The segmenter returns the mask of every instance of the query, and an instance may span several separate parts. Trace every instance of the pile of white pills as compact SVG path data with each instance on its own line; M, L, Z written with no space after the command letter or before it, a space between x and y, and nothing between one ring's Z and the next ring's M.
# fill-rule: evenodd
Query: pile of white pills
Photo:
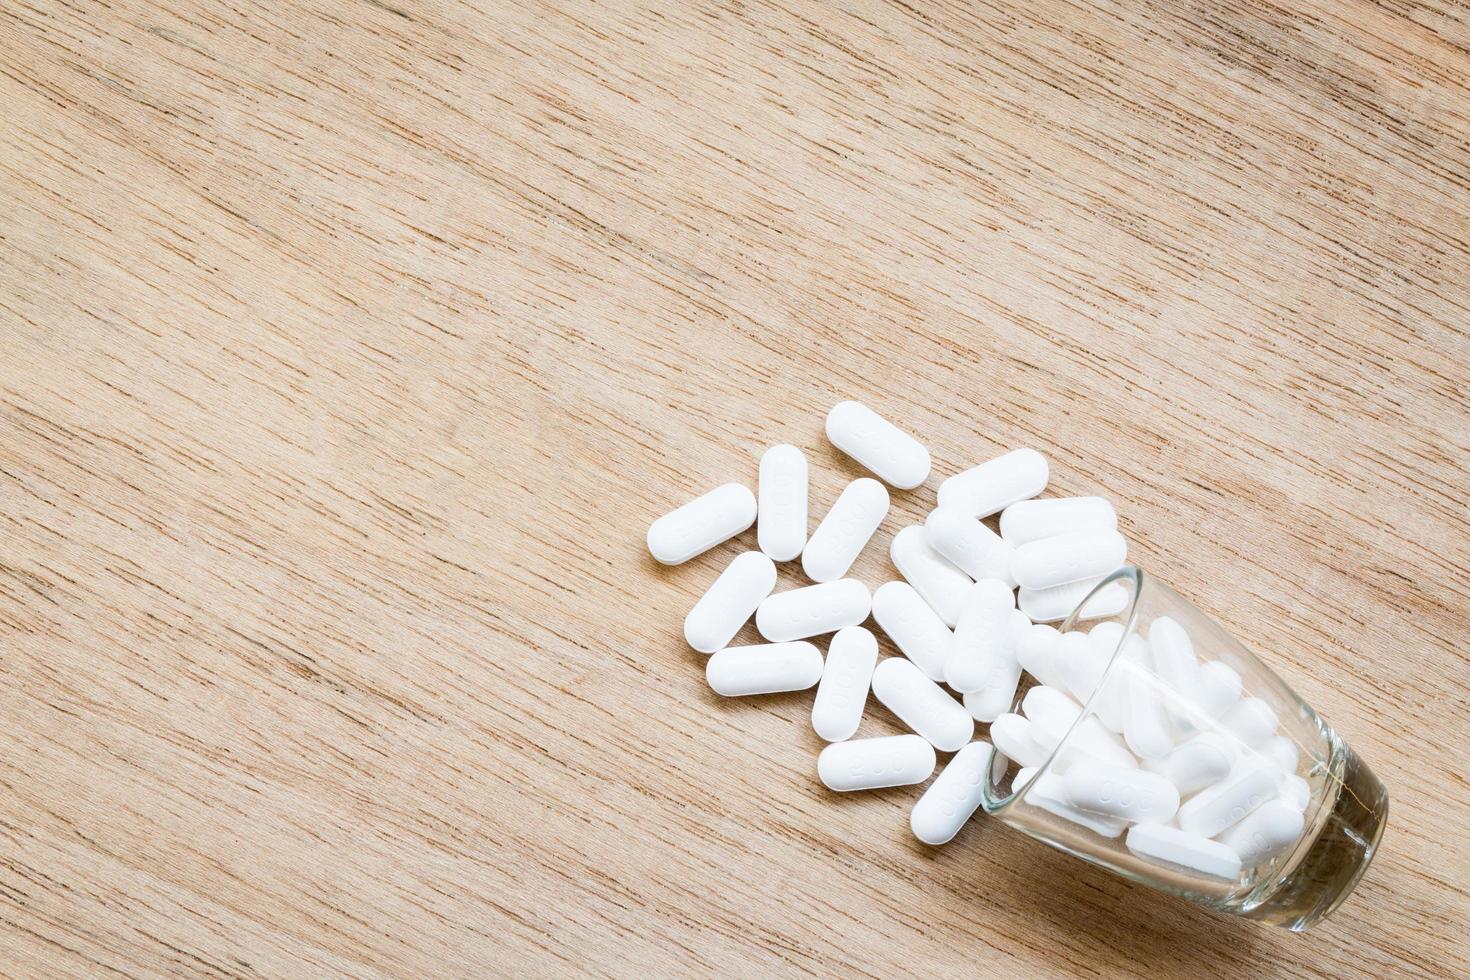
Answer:
M903 579L870 588L846 575L889 511L889 490L918 488L930 475L930 455L922 444L859 402L845 401L830 410L825 427L831 443L879 478L856 479L843 490L809 538L807 457L793 445L774 445L760 459L758 497L741 483L723 485L661 517L648 529L647 548L660 563L679 564L757 524L758 550L739 554L689 612L683 628L689 646L707 655L707 683L729 698L816 688L811 726L828 745L817 757L818 778L831 790L842 792L918 784L932 776L939 752L955 754L911 810L911 831L927 845L946 844L978 809L987 779L1014 761L1013 790L1026 788L1066 737L1066 747L1021 801L1105 838L1119 838L1134 856L1187 875L1228 883L1290 849L1302 834L1310 787L1297 773L1298 751L1264 700L1243 697L1240 674L1218 659L1201 662L1185 629L1167 616L1142 625L1102 691L1097 690L1124 628L1112 620L1063 634L1050 624L1064 619L1128 554L1112 504L1098 496L1035 500L1049 482L1049 464L1035 449L1018 449L950 477L938 486L938 505L923 524L905 527L893 537L889 554ZM914 734L854 739L870 693ZM1128 587L1116 581L1094 595L1078 619L1113 616L1127 605ZM776 563L798 559L812 585L776 593ZM877 641L863 625L870 615L904 656L880 659ZM752 615L765 644L728 645ZM832 633L825 659L812 638ZM975 739L976 722L989 724L989 742ZM1016 706L1024 672L1035 681ZM999 534L981 520L999 514ZM1095 693L1095 712L1077 723Z

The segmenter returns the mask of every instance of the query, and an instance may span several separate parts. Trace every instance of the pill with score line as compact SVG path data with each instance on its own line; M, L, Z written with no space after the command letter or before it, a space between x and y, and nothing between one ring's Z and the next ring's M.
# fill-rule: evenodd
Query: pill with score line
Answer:
M879 663L873 674L872 687L874 696L906 725L941 751L955 752L970 741L974 732L974 720L962 705L926 676L907 658L891 657Z
M756 611L757 629L764 638L776 642L799 639L836 631L845 627L860 624L869 615L871 598L866 585L854 579L839 580L775 593L762 600Z
M777 570L770 558L759 552L745 552L735 558L715 581L687 615L684 624L685 639L698 652L712 653L726 646L775 586Z
M758 491L757 540L760 550L774 561L791 561L801 554L807 539L808 509L808 462L801 450L789 444L780 444L770 448L762 455L759 466Z
M801 557L804 572L814 581L820 583L843 578L881 523L889 508L890 499L887 491L881 483L870 478L860 478L846 487L811 536Z
M877 641L868 630L860 626L851 626L838 631L832 638L814 700L811 713L813 729L819 737L830 743L853 737L860 723L878 656Z
M829 789L839 792L868 790L910 785L922 782L932 774L937 758L934 747L919 735L906 734L843 741L829 744L819 754L817 764L819 778Z
M993 758L993 749L987 742L977 741L968 744L959 750L921 797L911 812L910 827L917 839L932 846L942 845L952 840L981 804L986 781L989 777Z
M873 595L871 612L874 619L905 656L916 664L930 680L944 681L944 668L952 632L930 605L906 582L893 581L881 585Z

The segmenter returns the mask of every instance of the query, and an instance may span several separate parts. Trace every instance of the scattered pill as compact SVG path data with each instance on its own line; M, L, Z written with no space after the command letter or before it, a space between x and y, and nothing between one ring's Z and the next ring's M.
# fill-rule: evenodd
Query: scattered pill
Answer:
M659 518L650 526L647 536L647 546L654 558L664 564L679 564L748 529L756 521L756 498L747 487L735 482L718 487Z
M1058 622L1064 620L1086 600L1086 604L1078 612L1078 621L1115 615L1128 605L1129 589L1121 582L1112 582L1089 597L1099 580L1088 580L1040 590L1021 588L1019 592L1019 607L1035 622Z
M992 722L989 734L992 744L1007 758L1024 767L1041 766L1050 757L1050 751L1038 744L1031 734L1032 724L1025 716L1012 713L1003 713Z
M1223 716L1220 721L1221 727L1238 738L1248 746L1255 747L1261 745L1277 730L1279 723L1275 712L1260 698L1248 698L1240 701Z
M943 682L945 661L948 655L951 631L922 597L906 582L893 581L883 584L873 595L871 611L874 619L905 656L916 664L929 679Z
M833 445L893 486L900 489L913 489L923 483L929 475L931 463L928 451L921 443L857 401L843 401L830 410L826 420L826 432Z
M1179 745L1165 759L1148 762L1147 767L1171 780L1182 795L1188 795L1224 779L1230 774L1237 754L1232 740L1215 732L1204 732Z
M986 742L978 741L967 744L955 755L917 802L911 813L910 825L915 837L924 843L935 846L950 842L981 804L993 756L992 747Z
M1272 858L1286 850L1301 836L1304 826L1303 812L1284 800L1273 800L1265 803L1258 809L1221 835L1219 841L1234 850L1246 864L1254 864Z
M1239 821L1276 795L1278 770L1272 765L1264 762L1256 765L1244 765L1224 780L1202 791L1184 803L1178 811L1177 822L1181 829L1207 837L1213 837Z
M744 552L730 563L686 616L684 624L684 635L690 646L699 652L712 653L726 646L755 611L760 602L768 596L776 584L776 568L770 558L759 552Z
M1064 801L1079 809L1133 823L1165 823L1173 817L1181 802L1177 788L1165 777L1137 768L1096 765L1070 767L1063 778Z
M902 575L938 614L948 627L953 628L973 582L966 574L932 549L927 543L922 526L912 524L898 532L891 543L890 553L893 563Z
M1015 659L1014 601L1010 590L999 580L987 579L970 586L958 617L945 663L945 681L954 689L963 693L977 692L1002 680L1019 669Z
M906 725L941 751L953 752L967 744L974 735L974 720L962 705L926 676L907 658L890 657L879 663L872 677L873 695Z
M1036 496L1045 488L1049 475L1048 465L1041 453L1023 447L950 477L941 483L938 490L938 502L941 507L953 507L973 517L985 517L999 512L1013 503Z
M881 483L870 478L862 478L848 484L812 535L801 555L803 570L814 582L823 583L842 578L848 571L887 513L890 501L888 492Z
M759 464L757 538L759 549L774 561L791 561L800 554L806 541L808 517L808 463L801 450L789 444L781 444L769 448L762 456Z
M851 738L859 726L878 657L877 641L868 630L860 626L850 626L838 631L831 640L812 708L812 726L817 735L829 743Z
M772 594L760 603L756 611L757 628L763 637L774 642L799 639L831 632L861 623L869 615L871 598L866 585L854 579L840 579L833 582L819 584Z
M1012 589L1016 585L1010 577L1010 567L1014 549L980 521L959 510L940 507L929 514L924 525L926 540L934 550L974 579L999 579Z
M803 690L814 686L821 676L823 668L821 653L810 642L786 642L724 648L711 656L706 665L707 682L715 692L725 697L746 696Z
M1011 576L1022 588L1037 591L1086 580L1094 580L1119 568L1126 558L1126 541L1117 531L1079 531L1026 543L1016 548L1011 563Z
M818 774L824 785L835 791L844 792L884 788L916 784L928 778L935 767L937 759L933 746L918 735L907 734L842 741L827 745L818 755Z
M1225 844L1175 828L1153 824L1140 824L1130 828L1125 841L1130 851L1142 858L1229 881L1235 881L1239 876L1242 865L1241 857Z
M1015 547L1044 538L1083 531L1114 531L1117 526L1117 515L1112 505L1102 497L1090 496L1039 500L1023 500L1005 508L1000 517L1001 538Z

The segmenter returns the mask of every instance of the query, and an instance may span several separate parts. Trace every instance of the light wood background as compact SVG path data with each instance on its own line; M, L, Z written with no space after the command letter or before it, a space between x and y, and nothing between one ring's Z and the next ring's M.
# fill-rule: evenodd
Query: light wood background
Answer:
M1470 552L1470 11L1449 0L1226 2L605 2L8 0L0 11L0 968L18 976L932 975L1449 976L1469 972ZM813 460L813 522L856 471L824 443L823 413L848 395L867 401L930 445L937 473L896 505L856 572L873 585L893 576L886 541L929 509L942 476L1021 443L1049 454L1055 493L1104 492L1117 502L1136 560L1216 615L1321 710L1384 778L1395 803L1380 856L1347 906L1305 937L1220 917L1125 883L983 820L937 851L908 836L911 789L837 799L816 782L808 694L729 702L713 697L679 631L683 613L753 532L680 568L657 567L642 544L651 519L719 481L752 481L764 446L791 440ZM873 705L863 733L897 730Z

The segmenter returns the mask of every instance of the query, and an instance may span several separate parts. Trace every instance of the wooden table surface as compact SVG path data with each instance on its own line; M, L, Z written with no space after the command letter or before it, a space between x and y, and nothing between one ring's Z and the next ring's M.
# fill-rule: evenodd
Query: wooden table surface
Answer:
M1470 868L1470 526L1470 12L1451 0L1224 2L604 2L13 0L0 7L0 973L31 976L1090 975L1177 977L1466 975ZM896 504L855 573L873 585L892 577L886 540L930 509L941 477L1019 444L1051 457L1054 494L1104 492L1117 503L1134 558L1228 625L1324 714L1382 777L1395 801L1380 856L1341 912L1303 937L1215 915L1126 883L981 819L942 850L920 847L906 830L914 789L836 798L816 782L808 694L728 701L713 696L679 629L686 609L753 532L675 569L656 566L643 546L650 520L717 482L754 480L760 451L790 440L813 461L813 522L858 470L824 442L822 416L844 396L864 399L930 445L936 473ZM863 734L898 730L873 704Z

